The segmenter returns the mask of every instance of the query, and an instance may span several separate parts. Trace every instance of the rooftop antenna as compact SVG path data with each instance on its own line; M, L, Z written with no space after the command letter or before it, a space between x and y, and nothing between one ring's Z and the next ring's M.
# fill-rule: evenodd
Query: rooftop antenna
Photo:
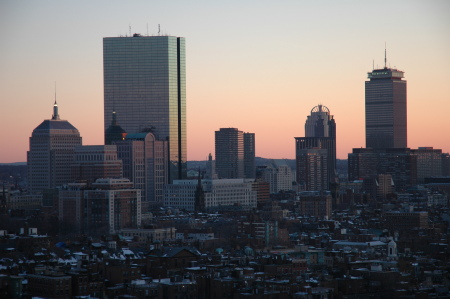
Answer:
M147 36L149 36L148 29L148 22L147 25Z
M129 36L131 36L131 25L129 25Z
M386 41L385 43L385 57L384 62L385 60L385 64L384 68L386 68L387 61L386 48Z
M158 24L158 37L160 34L160 24Z
M53 111L52 120L59 120L60 118L59 119L58 106L56 100L56 80L55 83L55 102L53 107Z

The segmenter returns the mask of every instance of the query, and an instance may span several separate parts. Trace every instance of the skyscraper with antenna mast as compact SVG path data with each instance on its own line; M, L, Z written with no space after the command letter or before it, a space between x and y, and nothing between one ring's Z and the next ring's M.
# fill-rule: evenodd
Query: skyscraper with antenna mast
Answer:
M366 148L407 148L407 85L404 79L404 72L396 69L387 67L387 57L385 48L384 68L380 69L374 69L368 73L368 79L370 80L365 82L365 112Z

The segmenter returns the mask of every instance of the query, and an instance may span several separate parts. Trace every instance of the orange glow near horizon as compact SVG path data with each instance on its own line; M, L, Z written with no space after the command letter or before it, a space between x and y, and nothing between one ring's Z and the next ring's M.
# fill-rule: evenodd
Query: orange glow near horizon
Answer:
M450 152L448 112L450 108L450 34L449 2L398 1L390 4L389 13L378 3L347 2L343 4L332 1L303 3L287 2L283 5L263 1L256 7L249 3L239 3L239 9L227 3L202 3L198 11L190 12L190 4L180 2L176 11L168 4L143 2L106 4L99 0L91 5L50 1L37 3L7 2L0 4L0 29L4 42L0 51L1 129L0 163L25 162L32 130L44 120L51 118L54 98L54 81L58 85L57 96L60 117L70 122L79 130L85 145L103 144L103 76L102 37L127 35L132 20L133 32L145 33L148 20L161 21L164 34L186 37L187 77L187 145L188 160L206 160L210 152L214 155L214 131L224 127L233 127L256 134L256 155L260 157L296 159L294 137L304 137L304 125L312 107L320 103L328 107L337 122L337 159L346 159L352 148L365 147L364 110L364 83L374 61L375 67L384 65L384 43L387 42L388 66L404 70L408 96L408 147L430 146ZM384 22L372 22L382 14ZM151 24L150 35L158 33ZM84 16L81 23L78 15Z

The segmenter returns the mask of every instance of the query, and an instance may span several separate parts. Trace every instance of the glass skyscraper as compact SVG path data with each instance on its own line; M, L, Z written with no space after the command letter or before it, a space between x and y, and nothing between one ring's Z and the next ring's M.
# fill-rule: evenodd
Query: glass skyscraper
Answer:
M366 148L407 148L407 104L406 81L401 79L404 77L404 72L386 67L382 69L375 69L367 74L370 80L365 82L365 110L366 132Z
M105 132L111 123L113 110L118 113L120 126L128 133L152 132L158 140L167 140L169 144L170 173L169 181L186 178L186 91L185 43L185 39L181 37L167 36L142 36L134 33L133 37L107 37L103 39L104 79L104 124Z

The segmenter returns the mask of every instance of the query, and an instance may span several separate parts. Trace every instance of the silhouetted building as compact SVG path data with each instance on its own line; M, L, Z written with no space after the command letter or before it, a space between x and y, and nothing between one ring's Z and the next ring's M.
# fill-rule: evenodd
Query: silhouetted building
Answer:
M299 184L306 186L306 190L330 190L330 184L336 181L336 123L328 108L322 105L317 105L311 111L311 115L308 116L305 125L305 137L295 137L296 143L296 162L297 170L296 179ZM326 183L316 184L308 183L308 180L323 181ZM322 169L327 168L319 173L314 173L313 169ZM310 164L315 161L322 164L315 165ZM300 173L303 171L309 171L309 173ZM308 186L315 185L314 189ZM314 174L313 178L308 176ZM321 163L326 162L325 166ZM321 149L326 151L317 151Z
M433 149L433 147L420 147L417 149L410 149L413 155L417 156L417 184L423 184L426 177L437 177L442 176L442 149Z
M218 177L215 168L215 162L212 158L211 152L208 156L208 159L206 163L206 168L205 179L218 179Z
M448 153L443 153L442 156L442 175L445 176L450 176L450 154Z
M387 174L391 175L396 187L396 191L406 190L410 186L415 185L417 181L417 156L412 154L410 148L386 149L358 148L354 148L352 152L348 156L348 179L352 181L361 179L374 178L381 174Z
M141 190L137 189L133 189L133 183L126 179L99 179L91 185L95 190L84 190L84 196L86 203L86 219L88 230L94 230L98 229L108 230L109 233L114 233L119 230L126 228L139 228L141 224Z
M60 120L57 103L55 101L52 118L44 121L34 129L30 138L30 149L27 153L28 177L28 188L31 193L38 192L42 192L42 189L59 187L72 181L71 168L75 146L82 145L82 139L78 130L66 120Z
M148 205L162 205L164 194L164 185L169 182L168 147L168 141L164 141L158 140L154 134L150 132L142 132L144 133L127 134L124 141L117 141L113 143L117 146L118 159L121 159L123 163L123 177L130 179L134 184L134 188L142 190L142 195L143 211L147 211Z
M366 134L366 148L407 148L407 86L406 81L401 79L404 77L404 72L386 67L386 57L384 69L375 69L367 74L370 80L365 82L365 112Z
M89 186L99 178L122 178L122 161L118 159L117 150L116 145L89 145L85 146L76 146L74 150L74 160L72 164L72 169L73 179L77 181L85 181Z
M186 178L186 94L185 39L181 37L169 36L143 36L134 33L133 37L104 37L103 42L104 82L104 127L106 132L112 121L112 111L119 113L121 127L128 133L138 133L150 127L158 140L167 140L169 145L169 152L170 170L169 181Z
M298 192L299 200L299 210L300 214L304 215L313 216L320 218L330 218L332 214L332 198L330 192L315 192L308 191L304 192Z
M59 191L58 217L62 229L72 230L78 232L82 230L87 228L85 213L86 201L84 197L84 190L88 188L86 183L70 183L67 188Z
M297 174L297 183L305 188L302 190L311 191L321 191L329 189L328 160L328 154L326 149L318 148L308 148L304 149L298 149L296 152Z
M255 150L255 133L243 133L244 143L244 177L247 178L255 178L256 176Z
M255 133L244 133L236 128L221 128L220 130L215 132L215 143L216 171L219 178L255 178L256 174L255 159Z
M125 131L118 123L117 120L117 114L114 110L112 113L112 118L111 125L106 129L105 134L105 145L109 145L113 144L114 141L117 141L124 140L127 133Z

